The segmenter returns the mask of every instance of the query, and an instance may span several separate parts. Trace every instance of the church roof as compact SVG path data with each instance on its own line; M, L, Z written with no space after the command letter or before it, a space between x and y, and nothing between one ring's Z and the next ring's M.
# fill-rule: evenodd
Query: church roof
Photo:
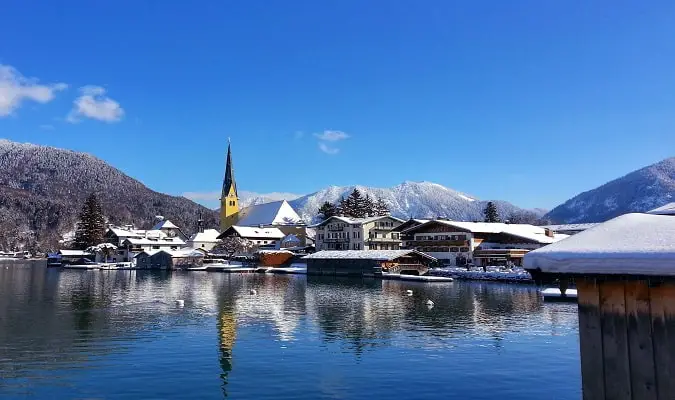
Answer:
M239 219L237 223L238 226L255 226L286 225L294 225L303 223L301 218L287 201L283 200L274 202L250 206L244 209L239 212Z
M222 193L222 197L225 198L230 192L231 188L234 188L234 194L238 197L236 182L234 176L234 171L232 159L231 146L232 145L228 144L228 149L225 175L223 183Z

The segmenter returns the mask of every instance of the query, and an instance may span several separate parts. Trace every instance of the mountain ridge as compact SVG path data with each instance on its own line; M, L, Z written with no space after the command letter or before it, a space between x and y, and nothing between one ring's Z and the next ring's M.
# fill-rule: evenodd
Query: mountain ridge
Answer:
M590 190L580 193L551 210L546 216L555 222L563 223L602 222L623 214L633 212L644 212L661 206L675 200L675 157L671 157L634 171Z
M8 250L25 247L35 250L55 250L59 245L58 241L64 233L72 231L85 197L94 191L100 196L106 218L113 224L132 223L141 228L150 228L158 215L167 217L189 232L194 232L200 211L208 228L217 226L218 216L216 212L185 198L172 196L154 191L100 159L90 154L29 143L19 143L0 138L0 248Z

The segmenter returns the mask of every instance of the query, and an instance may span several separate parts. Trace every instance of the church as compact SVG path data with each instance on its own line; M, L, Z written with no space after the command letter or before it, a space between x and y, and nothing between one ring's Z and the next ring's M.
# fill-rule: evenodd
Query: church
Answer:
M234 170L232 148L229 142L227 153L225 174L222 187L220 215L220 239L226 237L235 230L229 228L238 227L277 228L287 237L292 238L295 245L302 247L313 245L314 241L313 230L307 228L306 224L289 203L285 200L249 206L240 209L240 204ZM280 239L280 246L283 247L284 239Z

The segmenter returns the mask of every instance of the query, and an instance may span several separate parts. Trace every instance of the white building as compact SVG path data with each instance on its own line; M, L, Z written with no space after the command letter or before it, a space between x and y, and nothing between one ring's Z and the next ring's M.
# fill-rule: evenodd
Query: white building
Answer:
M275 227L247 227L235 225L229 228L217 237L221 240L231 237L236 237L250 241L253 246L252 252L259 250L276 250L280 249L280 242L286 235L279 229Z
M220 241L217 237L221 234L217 230L213 229L207 229L203 231L195 233L188 239L187 244L188 247L196 249L202 249L208 251L212 250Z
M484 222L467 222L443 220L433 220L409 228L401 232L403 248L414 249L430 255L447 265L464 265L468 264L485 265L504 264L510 262L521 266L523 256L530 251L565 238L569 235L556 234L546 228L525 224L488 223Z
M151 230L163 232L166 236L171 237L177 237L184 241L187 241L187 236L183 233L179 227L174 224L169 220L166 220L162 218Z
M362 218L353 218L334 216L314 226L316 233L315 239L317 251L328 250L399 250L401 243L400 234L393 230L405 221L389 216L385 216Z

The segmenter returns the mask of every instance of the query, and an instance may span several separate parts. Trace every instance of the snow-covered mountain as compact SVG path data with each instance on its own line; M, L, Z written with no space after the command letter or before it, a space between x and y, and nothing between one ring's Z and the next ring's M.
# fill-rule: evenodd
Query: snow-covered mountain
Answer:
M628 212L644 212L661 206L675 200L675 156L630 173L627 175L607 183L595 189L580 194L576 196L550 211L547 215L551 220L562 223L602 222Z
M386 202L394 216L406 219L411 217L420 218L433 218L441 216L452 219L470 221L483 219L483 212L487 201L482 201L468 195L431 182L413 182L407 181L399 185L389 188L376 188L361 186L332 186L309 195L304 196L290 202L301 217L307 221L313 221L320 206L327 201L335 203L342 197L347 197L357 187L364 195L368 194L373 198L381 198ZM507 202L494 200L497 205L500 215L505 218L515 213L522 213L523 210Z
M302 195L295 194L291 193L277 192L263 194L254 192L246 191L239 191L240 207L247 207L251 205L255 205L278 201L282 200L286 200L290 201L302 197Z

